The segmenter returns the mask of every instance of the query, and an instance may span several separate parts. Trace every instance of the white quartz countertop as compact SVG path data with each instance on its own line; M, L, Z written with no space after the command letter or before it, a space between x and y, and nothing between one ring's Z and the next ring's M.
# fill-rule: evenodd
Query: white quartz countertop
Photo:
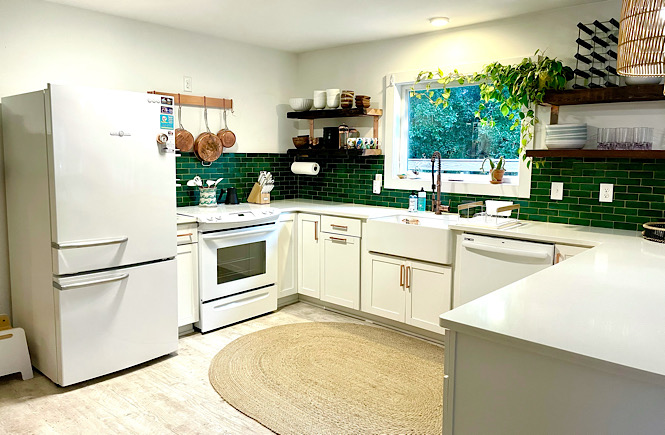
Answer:
M529 222L525 225L512 229L498 230L466 227L462 225L451 226L452 229L474 233L596 247L441 315L439 324L452 330L490 337L502 336L532 343L665 377L665 256L665 245L644 240L636 232L533 222Z
M395 215L408 212L403 208L397 208L377 206L371 206L356 204L331 202L329 201L307 200L279 200L273 201L268 205L284 212L300 212L316 214L330 215L353 218L366 219Z

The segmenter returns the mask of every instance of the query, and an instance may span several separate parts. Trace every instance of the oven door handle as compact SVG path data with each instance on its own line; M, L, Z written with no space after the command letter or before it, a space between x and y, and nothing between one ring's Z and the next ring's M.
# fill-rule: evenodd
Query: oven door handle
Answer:
M269 233L275 231L276 227L266 229L261 229L245 231L237 232L239 231L231 231L219 233L203 234L202 238L205 240L226 239L230 238L243 237L250 235Z

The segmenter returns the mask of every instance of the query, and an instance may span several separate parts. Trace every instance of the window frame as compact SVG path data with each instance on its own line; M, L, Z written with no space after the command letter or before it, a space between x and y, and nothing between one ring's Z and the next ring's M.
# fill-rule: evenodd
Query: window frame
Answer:
M427 191L431 190L431 179L401 179L396 176L400 171L400 162L408 159L408 152L407 147L402 145L408 142L408 94L418 74L417 70L398 73L388 74L385 79L386 87L385 91L386 99L384 115L386 132L384 141L385 147L384 188L403 190L419 190L423 188ZM531 168L526 166L526 162L521 154L519 158L519 175L505 178L502 184L489 184L489 175L478 175L464 174L465 179L479 181L449 181L448 178L460 178L460 174L447 174L442 171L442 192L451 193L496 196L506 196L522 198L529 198L531 187ZM482 68L482 64L464 65L464 71L477 71ZM512 63L519 62L522 58L505 59L500 62ZM454 67L442 68L443 72L452 71ZM526 145L528 149L533 146L533 141Z

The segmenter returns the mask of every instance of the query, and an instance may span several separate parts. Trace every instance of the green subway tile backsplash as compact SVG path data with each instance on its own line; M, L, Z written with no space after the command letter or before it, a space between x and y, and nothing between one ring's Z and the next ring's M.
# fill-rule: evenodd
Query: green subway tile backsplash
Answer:
M531 199L505 198L521 205L521 219L622 229L639 230L644 222L665 219L665 160L545 158L541 159L542 167L533 169ZM297 158L304 161L316 161L322 166L319 176L295 176L289 170L294 158L281 154L237 154L225 154L211 166L204 168L191 153L178 158L177 173L183 187L178 188L178 206L198 204L198 189L185 186L186 181L196 175L206 178L225 177L220 187L236 186L241 201L246 199L260 170L272 171L276 184L271 196L274 200L296 198L334 201L361 204L407 208L410 191L385 189L378 196L372 193L371 188L374 174L383 172L384 156L337 158ZM460 203L489 199L482 196L441 193L444 204L450 202L453 212ZM599 183L614 183L615 197L613 203L600 203L598 199ZM564 200L550 201L550 183L554 181L564 182ZM432 196L428 194L428 207Z

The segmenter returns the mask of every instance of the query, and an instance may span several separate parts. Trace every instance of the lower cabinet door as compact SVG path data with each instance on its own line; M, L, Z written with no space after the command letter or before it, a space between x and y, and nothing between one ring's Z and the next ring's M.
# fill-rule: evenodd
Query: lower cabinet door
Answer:
M405 320L405 275L406 269L404 260L378 254L369 254L366 264L365 277L362 298L362 310L369 313L401 322Z
M279 222L278 251L278 281L279 291L278 296L279 298L296 294L297 290L297 244L297 235L295 217L292 215Z
M320 300L320 238L320 216L301 213L298 213L298 277L297 281L298 293L303 294Z
M330 235L326 234L323 239L321 300L354 309L360 309L360 240L355 237Z
M192 324L199 320L199 300L198 277L198 252L197 248L198 244L186 244L177 246L177 258L178 304L178 326L182 326Z
M445 329L439 326L439 315L451 309L451 283L452 273L450 267L414 261L406 261L406 279L405 286L407 291L406 304L406 323L418 327L438 333L444 333Z

